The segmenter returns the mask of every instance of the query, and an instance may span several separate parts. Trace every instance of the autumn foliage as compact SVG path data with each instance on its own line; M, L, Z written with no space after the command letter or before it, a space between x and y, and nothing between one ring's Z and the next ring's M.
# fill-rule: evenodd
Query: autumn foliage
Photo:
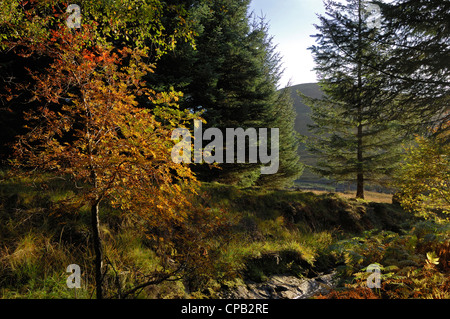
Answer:
M450 145L448 142L448 130L450 123L441 128L442 132L434 132L433 136L427 137L417 136L414 145L407 148L406 155L397 175L396 185L400 190L400 195L399 200L403 207L411 212L416 213L424 217L434 217L447 218L450 211Z
M71 198L63 200L66 206L76 210L86 205L90 206L94 246L96 253L96 265L97 297L102 297L102 263L104 258L101 243L99 212L101 202L105 202L124 213L147 238L157 244L166 261L172 258L176 261L169 269L166 265L148 283L156 283L175 274L179 275L181 269L189 269L188 264L199 263L208 256L208 250L203 241L221 222L220 217L212 218L204 208L192 206L192 197L197 194L198 183L188 166L172 162L171 152L174 142L170 139L173 129L181 126L194 115L179 111L174 106L178 97L178 92L158 93L146 87L140 79L148 72L152 72L152 66L143 62L145 55L141 49L117 48L90 43L95 36L87 26L80 32L73 32L62 25L58 30L52 30L50 42L37 42L30 38L24 38L14 44L18 53L25 57L35 54L49 56L53 61L43 74L30 71L36 84L31 89L39 105L38 109L27 112L26 116L28 133L19 137L12 162L17 168L45 171L72 180L79 191ZM137 97L146 97L154 111L138 106ZM172 105L171 110L165 109L163 105Z

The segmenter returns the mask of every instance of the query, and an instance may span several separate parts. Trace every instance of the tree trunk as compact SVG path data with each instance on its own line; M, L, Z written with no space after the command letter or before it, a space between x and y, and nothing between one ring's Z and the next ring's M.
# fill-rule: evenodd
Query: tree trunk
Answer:
M362 15L362 4L361 0L358 3L359 8L358 9L359 24L358 29L358 44L357 59L358 63L357 68L358 92L358 117L357 140L357 191L356 198L364 199L364 168L363 159L364 161L363 152L363 105L361 91L363 87L362 78L362 26L363 22Z
M364 178L363 151L362 133L363 133L362 129L362 125L361 124L358 128L358 141L357 162L358 160L357 167L357 191L356 198L363 199L364 199L365 195L364 194Z
M103 258L102 245L100 236L99 223L99 206L100 202L96 201L91 207L91 223L93 238L93 246L95 254L95 259L94 263L95 269L96 294L97 299L103 299L103 291L102 264Z

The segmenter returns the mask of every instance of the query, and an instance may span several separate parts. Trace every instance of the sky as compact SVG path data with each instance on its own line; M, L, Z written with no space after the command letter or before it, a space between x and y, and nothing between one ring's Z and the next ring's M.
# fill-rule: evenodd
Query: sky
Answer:
M324 14L325 11L322 0L252 0L250 10L259 16L265 16L270 28L268 33L274 37L273 42L278 45L277 49L283 58L284 75L279 84L280 87L285 87L290 81L292 85L307 83L317 82L316 74L312 70L314 67L314 62L310 51L306 49L314 44L314 39L309 36L318 33L313 24L320 22L315 13Z

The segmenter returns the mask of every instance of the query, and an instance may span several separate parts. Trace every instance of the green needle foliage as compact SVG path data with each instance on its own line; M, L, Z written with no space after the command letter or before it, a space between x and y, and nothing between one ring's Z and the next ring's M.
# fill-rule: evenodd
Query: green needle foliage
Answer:
M314 56L321 85L326 97L322 99L312 99L302 94L305 103L312 108L312 118L315 124L310 127L315 136L309 140L310 150L321 157L315 171L334 180L354 183L357 187L356 198L364 198L364 187L367 182L383 183L384 178L389 176L399 159L401 152L399 144L403 137L400 133L401 123L389 119L387 110L397 101L398 93L390 91L383 74L367 66L364 61L381 62L385 58L377 52L384 47L373 40L379 35L376 28L368 27L367 13L362 0L349 0L346 4L336 3L332 1L327 2L327 16L320 16L321 25L316 26L319 32L315 37L317 44L310 48Z
M196 39L196 49L189 45L181 43L177 50L165 56L158 64L157 72L148 77L149 82L159 86L164 90L172 89L184 91L184 99L179 103L182 108L202 112L206 123L204 129L212 127L221 129L224 133L226 128L280 128L280 170L273 176L261 176L260 171L261 163L253 164L224 164L214 170L202 164L194 168L202 180L217 181L244 186L259 185L290 185L302 172L303 168L297 155L298 141L294 128L295 114L292 103L285 92L278 91L278 82L281 76L281 58L268 33L269 26L264 20L248 16L249 0L220 0L218 1L202 1L194 3L189 14L195 23L195 30L199 33Z

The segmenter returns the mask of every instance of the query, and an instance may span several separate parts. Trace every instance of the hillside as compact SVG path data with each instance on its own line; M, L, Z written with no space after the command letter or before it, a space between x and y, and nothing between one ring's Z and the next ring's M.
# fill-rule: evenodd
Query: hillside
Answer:
M309 83L305 84L301 84L293 86L287 89L291 90L291 97L294 102L294 107L298 115L295 124L295 128L297 132L303 135L310 136L307 125L313 123L310 117L311 111L309 107L302 103L300 96L296 93L299 91L308 96L315 98L319 98L323 96L323 94L318 84L316 83Z
M323 94L318 84L316 82L296 85L286 89L290 90L291 95L297 115L295 123L295 128L298 133L305 137L311 136L307 126L314 123L310 117L311 109L303 103L301 98L298 94L299 91L308 96L315 98L321 98ZM336 190L336 187L327 180L322 178L318 175L313 173L310 168L306 168L302 176L296 181L296 185L302 189ZM308 153L304 143L301 144L298 151L302 162L306 165L315 165L317 160L315 156Z

